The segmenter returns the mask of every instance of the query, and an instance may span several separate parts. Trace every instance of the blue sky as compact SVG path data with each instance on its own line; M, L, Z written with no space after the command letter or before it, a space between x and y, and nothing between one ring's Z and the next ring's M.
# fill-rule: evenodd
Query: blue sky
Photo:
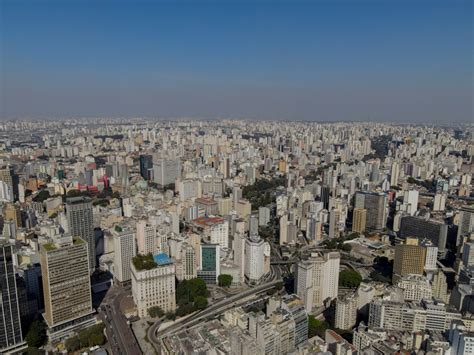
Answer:
M1 117L130 116L217 118L221 117L300 120L368 120L412 122L469 122L473 120L473 12L471 0L416 0L227 1L128 1L86 0L48 1L0 0L1 71Z

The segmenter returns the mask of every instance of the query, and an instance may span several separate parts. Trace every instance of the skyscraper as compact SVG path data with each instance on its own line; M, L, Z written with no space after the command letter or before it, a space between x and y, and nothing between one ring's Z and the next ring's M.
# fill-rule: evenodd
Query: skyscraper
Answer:
M119 231L113 230L112 232L114 244L114 275L116 280L121 284L125 284L131 282L131 269L130 267L132 259L136 254L136 246L135 235L134 231L128 230L123 231Z
M354 208L353 213L352 230L353 232L364 233L366 228L367 210L362 208Z
M247 238L245 244L245 278L248 284L256 284L260 282L264 274L264 241L260 238L258 234L254 234Z
M22 348L24 345L21 327L20 316L18 293L14 268L13 264L14 252L14 246L4 241L0 241L0 328L0 353L4 354Z
M96 254L95 251L95 241L93 223L92 200L87 197L75 197L66 199L66 210L69 232L74 237L79 237L87 243L88 247L89 267L90 273L93 273L96 264L95 259Z
M220 248L219 244L201 244L200 249L201 253L200 258L200 265L199 269L197 273L198 277L203 279L206 283L211 284L217 284L217 279L220 274Z
M140 174L146 181L151 180L152 175L153 171L153 157L150 155L140 155L139 159L140 169Z
M14 199L18 199L18 177L14 172L13 168L9 166L0 169L0 181L2 181L6 183L8 187L9 190L14 197Z
M457 240L457 245L461 244L462 237L467 236L474 232L474 206L465 206L460 209L459 215L460 214L458 229Z
M426 256L426 248L420 245L417 238L407 238L404 244L400 244L395 246L395 252L393 272L393 278L394 282L398 281L402 277L411 274L422 275L424 271L424 268Z
M68 334L72 328L85 326L94 322L92 304L88 257L89 246L82 238L65 235L56 238L51 242L42 245L40 251L40 259L45 307L44 317L49 327L49 336L51 340L62 338Z
M329 252L327 253L312 253L308 259L299 262L297 268L297 273L295 283L296 294L301 298L305 305L307 311L311 312L312 308L322 306L325 302L337 298L340 263L340 254L337 252Z
M160 159L153 165L154 177L154 182L155 182L162 186L168 185L174 183L176 179L181 175L181 160L170 160Z
M387 217L387 212L386 208L387 202L387 198L386 194L382 193L364 192L357 192L355 196L355 208L367 209L366 217L366 221L365 226L368 231L380 231L384 229L386 225Z

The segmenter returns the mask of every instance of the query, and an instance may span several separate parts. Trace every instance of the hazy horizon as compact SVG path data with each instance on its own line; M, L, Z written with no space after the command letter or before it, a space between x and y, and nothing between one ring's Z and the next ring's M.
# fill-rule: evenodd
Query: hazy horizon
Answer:
M168 117L202 119L236 119L298 121L363 121L439 124L469 123L473 121L473 30L471 1L356 1L275 2L145 1L20 1L5 0L0 3L0 63L2 74L0 85L0 119L86 117Z

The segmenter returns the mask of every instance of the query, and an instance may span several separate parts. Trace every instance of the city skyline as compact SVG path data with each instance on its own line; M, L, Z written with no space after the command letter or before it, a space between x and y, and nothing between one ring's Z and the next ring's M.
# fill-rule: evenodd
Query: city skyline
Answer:
M472 2L452 0L449 4L435 1L397 1L279 2L158 2L102 1L96 2L2 1L2 70L0 107L0 119L84 117L185 117L206 119L237 118L260 120L367 121L428 123L473 122L472 60Z

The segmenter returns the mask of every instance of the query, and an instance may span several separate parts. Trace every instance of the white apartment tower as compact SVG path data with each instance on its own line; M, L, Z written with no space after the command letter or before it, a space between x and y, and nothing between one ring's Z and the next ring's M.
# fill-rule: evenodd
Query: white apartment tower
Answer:
M298 263L296 281L296 294L302 299L306 306L307 311L310 312L313 307L321 307L325 302L336 298L338 293L338 286L340 263L340 254L337 252L330 252L326 253L312 253L308 260L303 260Z

